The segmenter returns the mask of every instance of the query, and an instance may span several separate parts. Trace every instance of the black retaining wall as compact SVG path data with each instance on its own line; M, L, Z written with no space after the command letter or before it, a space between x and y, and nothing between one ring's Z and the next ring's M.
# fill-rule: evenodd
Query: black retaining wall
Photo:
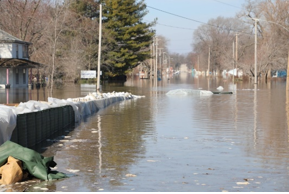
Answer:
M10 140L21 145L25 147L32 148L37 144L45 140L50 137L54 134L58 132L64 132L68 128L74 126L75 122L75 114L72 106L67 105L65 106L52 108L41 111L34 112L22 114L17 114L17 123L15 128L13 131L12 136Z

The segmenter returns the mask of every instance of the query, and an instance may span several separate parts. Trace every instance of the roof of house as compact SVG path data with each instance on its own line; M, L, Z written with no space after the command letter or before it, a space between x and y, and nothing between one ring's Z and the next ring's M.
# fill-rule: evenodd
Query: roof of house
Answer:
M27 44L31 44L31 43L20 40L22 39L17 38L6 32L0 29L0 42L15 43Z
M19 67L34 68L38 68L42 66L44 65L33 61L31 61L26 59L12 58L0 58L0 68ZM0 29L0 44L1 42L8 43L12 43L27 44L31 44L31 43L23 41Z
M36 68L39 68L43 66L44 65L33 61L32 61L25 59L14 59L16 58L6 59L0 58L0 68L4 68L17 67Z

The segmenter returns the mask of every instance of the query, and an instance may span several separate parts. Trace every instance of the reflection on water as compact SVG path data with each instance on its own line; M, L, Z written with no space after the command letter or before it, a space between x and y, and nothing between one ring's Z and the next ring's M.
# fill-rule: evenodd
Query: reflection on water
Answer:
M261 83L257 85L249 82L239 82L235 85L226 79L194 77L190 74L181 75L155 82L149 79L130 79L124 84L116 83L112 84L106 83L102 87L104 92L125 91L138 95L145 95L145 98L125 101L113 104L88 118L62 139L43 149L43 155L48 156L53 155L59 171L70 174L71 178L55 181L50 185L40 185L51 191L86 191L90 192L99 191L184 191L252 191L256 192L265 191L289 191L289 175L288 161L289 157L288 130L288 102L289 96L285 81L272 81L269 85ZM197 95L177 96L167 96L167 92L177 89L187 89L196 90L200 88L215 91L218 86L223 86L225 91L233 91L233 94L214 95L203 97ZM71 85L60 90L55 90L55 98L81 97L81 85ZM40 191L36 183L23 184L27 191ZM31 96L34 101L37 97L37 91L33 89ZM44 98L40 91L39 98Z
M257 141L256 143L257 137L257 84L254 84L254 111L253 109L254 113L254 148L256 148L256 145Z
M98 135L99 137L98 142L99 146L98 144L99 149L98 147L99 155L99 173L101 176L102 162L102 154L101 147L102 149L101 136L101 117L102 116L98 115Z

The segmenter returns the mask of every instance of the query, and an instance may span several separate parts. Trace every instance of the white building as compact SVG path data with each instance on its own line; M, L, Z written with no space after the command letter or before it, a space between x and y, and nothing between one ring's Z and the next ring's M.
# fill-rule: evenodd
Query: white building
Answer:
M179 69L181 73L182 72L188 72L188 69L187 64L181 64Z
M28 48L31 43L23 41L7 33L0 29L0 88L21 88L28 87L29 80L28 79L28 68L38 68L41 64L34 62L29 60Z

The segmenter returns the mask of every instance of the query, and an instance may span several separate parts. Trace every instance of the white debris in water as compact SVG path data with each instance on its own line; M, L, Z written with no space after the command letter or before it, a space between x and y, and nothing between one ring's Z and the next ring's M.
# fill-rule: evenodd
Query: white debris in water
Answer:
M166 95L171 96L180 96L195 95L200 95L200 91L202 90L183 89L175 89L177 90L172 90L166 93Z
M237 189L241 189L245 187L235 186L233 186L233 188Z
M132 174L126 174L126 177L136 177L136 175Z
M98 131L91 131L91 133L98 133Z
M47 188L40 188L41 190L45 190L45 191L49 189Z
M69 140L58 140L61 142L69 142Z
M251 183L248 182L236 182L237 185L247 185Z
M72 173L75 173L80 171L81 170L73 169L65 169L68 171Z
M218 91L222 91L224 88L221 86L220 85L217 89Z
M113 171L111 170L115 170L115 168L106 168L106 170Z
M147 160L147 162L156 162L156 160Z
M201 96L210 96L214 94L210 91L205 90L201 90L200 93Z
M72 140L70 141L72 142L87 142L87 139L74 139Z

